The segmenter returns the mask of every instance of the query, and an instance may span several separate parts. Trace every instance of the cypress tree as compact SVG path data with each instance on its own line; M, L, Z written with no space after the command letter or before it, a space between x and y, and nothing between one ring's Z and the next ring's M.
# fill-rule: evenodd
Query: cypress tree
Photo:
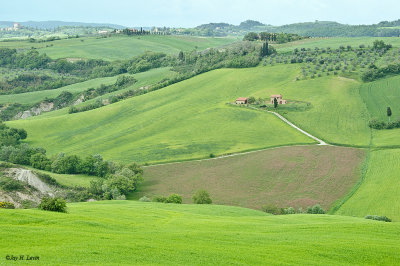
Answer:
M390 117L391 119L392 112L390 107L387 107L387 115L389 118L389 123L390 121Z
M278 107L278 103L277 98L274 98L274 108L276 109Z

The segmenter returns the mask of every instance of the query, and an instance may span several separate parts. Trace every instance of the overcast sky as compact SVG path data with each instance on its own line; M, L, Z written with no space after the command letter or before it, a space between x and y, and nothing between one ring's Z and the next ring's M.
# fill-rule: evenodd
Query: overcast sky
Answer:
M156 0L28 0L1 0L0 21L12 21L21 22L31 20L39 21L50 20L109 23L120 24L126 26L174 26L191 27L212 22L225 22L238 25L241 21L249 19L257 20L266 24L279 25L317 20L334 21L351 24L370 24L385 20L395 20L400 19L400 0L252 0L170 0L164 1Z

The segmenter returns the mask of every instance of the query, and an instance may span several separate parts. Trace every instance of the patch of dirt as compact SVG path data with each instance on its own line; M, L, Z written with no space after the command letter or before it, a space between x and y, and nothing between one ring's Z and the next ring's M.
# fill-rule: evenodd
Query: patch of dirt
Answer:
M11 168L7 169L4 169L4 174L9 177L18 180L24 184L24 189L20 191L4 191L0 190L0 201L5 201L10 202L14 204L16 208L22 208L27 206L32 207L36 207L40 202L43 196L54 196L56 190L44 182L39 179L32 171L26 169L18 168Z
M28 170L20 168L10 168L6 170L6 173L11 177L17 180L28 183L28 184L44 194L47 194L51 196L54 196L54 190L48 185L42 181L30 170Z
M54 109L54 103L52 102L41 102L39 106L40 107L33 107L30 109L23 112L19 112L18 114L14 116L14 119L23 119L28 118L32 116L36 116L41 114L43 112L48 112Z
M280 207L300 207L304 209L308 206L319 204L328 210L335 201L346 195L359 180L361 164L365 157L365 152L361 149L327 146L294 146L273 149L241 155L213 160L189 162L156 166L145 167L144 176L144 182L139 188L136 197L162 195L167 196L171 193L181 194L185 203L191 203L191 198L196 190L204 189L209 192L215 204L233 205L257 209L265 205L274 205Z

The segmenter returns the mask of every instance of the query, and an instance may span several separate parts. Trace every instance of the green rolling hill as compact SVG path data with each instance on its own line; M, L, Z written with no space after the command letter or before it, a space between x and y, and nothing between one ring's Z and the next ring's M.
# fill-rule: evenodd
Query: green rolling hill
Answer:
M284 113L292 122L327 142L366 147L370 142L370 130L368 126L369 114L358 92L360 83L354 80L338 77L325 77L312 80L294 81L299 67L295 65L279 65L271 67L261 67L246 69L223 69L210 72L160 90L92 111L70 115L63 111L27 120L10 122L11 126L26 128L29 134L28 142L34 145L43 146L52 154L61 151L72 153L101 153L107 158L124 161L151 162L171 161L206 157L211 153L216 155L290 144L313 143L309 139L293 130L270 114L227 105L240 96L251 96L268 98L271 94L282 93L286 99L311 102L310 110ZM41 128L49 129L44 132Z
M400 108L398 104L400 97L399 89L400 81L400 76L395 76L364 84L360 88L360 93L367 106L371 119L376 119L380 121L388 122L387 111L387 107L391 107L392 111L392 121L400 120ZM372 145L379 147L400 147L400 129L394 129L390 130L372 130Z
M386 120L386 107L391 105L394 119L400 118L398 85L400 78L395 76L368 83L346 77L332 75L296 81L301 72L301 64L280 65L240 69L221 69L208 72L159 90L86 112L70 114L66 108L27 119L7 122L9 126L26 129L29 135L25 142L33 146L44 147L50 156L61 152L80 155L101 154L105 159L123 163L160 164L145 166L144 181L129 199L136 200L145 195L149 197L177 193L183 195L183 203L190 203L192 194L199 189L207 189L216 205L209 206L161 204L132 201L109 201L68 204L69 214L53 213L36 210L0 210L0 254L28 254L40 257L43 264L175 264L270 264L274 263L307 265L314 264L335 265L376 264L395 265L400 261L400 241L397 237L400 231L400 205L397 201L399 188L400 129L386 130L371 130L367 123L373 118ZM87 38L55 41L52 47L36 47L54 58L72 57L113 59L122 59L150 50L171 53L222 46L236 40L167 36L161 42L158 36L139 37ZM316 146L314 141L292 128L270 113L230 104L238 97L266 98L280 92L286 100L309 104L304 108L279 107L278 112L299 127L329 143L347 147ZM30 103L54 96L64 90L79 92L102 83L113 83L117 77L92 80L51 91L0 96L0 103L16 102ZM258 209L265 205L306 207L318 203L336 215L308 215L304 214L273 216L256 210L217 205L222 204ZM280 52L286 52L296 47L306 48L364 44L370 45L375 38L327 38L302 41L277 46ZM133 75L137 80L136 88L157 82L173 74L167 67ZM79 175L60 175L46 172L66 186L86 186L98 177ZM366 215L384 215L392 219L392 224L362 219ZM214 159L209 157L266 149L266 150ZM400 46L400 38L392 38L394 46ZM20 48L26 48L24 42L16 42ZM0 47L11 44L0 43Z
M387 150L380 150L372 151L367 162L367 169L362 184L350 199L344 203L337 213L341 215L359 216L374 215L384 215L391 218L395 221L400 221L400 205L398 199L398 194L400 187L399 173L400 169L400 149L389 149Z
M243 69L223 69L210 72L160 90L95 110L71 115L67 114L8 122L12 126L25 128L29 135L28 142L33 145L43 146L52 154L61 151L80 154L97 153L117 161L155 162L170 161L207 157L212 153L216 155L258 149L275 146L314 143L314 141L293 129L271 114L228 105L238 97L250 95L267 87L278 88L293 78L295 67L279 66L273 73L265 68Z
M235 38L213 38L181 36L165 36L152 35L148 36L129 37L125 36L117 36L106 38L90 37L67 39L58 40L50 43L30 43L26 41L0 42L0 47L29 49L33 47L53 58L85 58L111 60L120 60L130 58L141 54L147 51L162 52L169 54L177 54L181 51L190 51L195 49L202 50L209 48L222 46L239 41Z

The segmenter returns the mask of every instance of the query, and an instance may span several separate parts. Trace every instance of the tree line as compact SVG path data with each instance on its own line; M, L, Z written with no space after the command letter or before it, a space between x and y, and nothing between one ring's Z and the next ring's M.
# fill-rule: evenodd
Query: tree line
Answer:
M296 34L288 33L276 33L262 32L258 33L254 32L249 32L244 36L243 40L248 41L255 41L259 40L264 41L275 42L279 44L284 43L300 40L306 38Z
M48 75L31 73L29 74L22 74L12 79L0 83L1 93L17 93L29 91L52 89L94 78L113 76L126 73L134 74L160 67L173 67L178 68L183 65L188 68L195 69L197 73L202 73L206 71L222 67L245 67L254 66L259 63L260 57L264 56L263 49L259 44L253 44L246 42L234 44L223 49L208 49L202 52L194 51L183 53L179 55L167 55L164 53L148 52L130 59L114 61L111 62L97 59L80 60L75 62L70 62L65 59L52 59L34 49L24 52L19 52L15 49L4 48L0 48L0 66L12 69L22 68L28 70L32 70L37 69L41 70L46 69L62 75L61 77L52 77ZM269 48L274 51L272 47Z
M21 140L26 139L28 133L23 129L19 129L11 128L0 122L0 160L16 164L30 166L36 169L48 171L60 174L83 174L101 177L101 179L92 182L88 189L79 189L80 199L85 200L89 198L106 199L123 199L129 193L135 190L137 186L142 180L143 169L135 163L126 164L116 163L104 160L101 155L90 155L83 157L61 153L48 157L45 149L31 146L25 143L21 143Z

